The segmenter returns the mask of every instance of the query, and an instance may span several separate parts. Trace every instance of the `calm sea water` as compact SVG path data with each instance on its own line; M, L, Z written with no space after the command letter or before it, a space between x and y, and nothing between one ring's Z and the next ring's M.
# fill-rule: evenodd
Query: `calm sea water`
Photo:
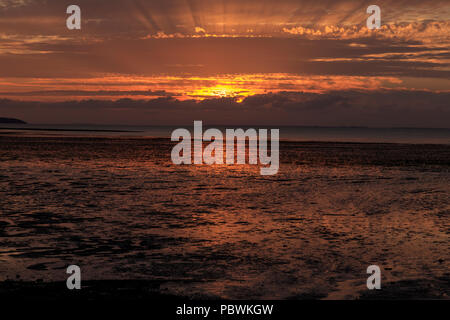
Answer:
M248 165L176 166L171 163L170 153L173 143L166 139L98 137L36 136L7 133L0 136L0 279L65 281L65 268L71 264L80 265L84 280L126 279L159 280L158 292L191 297L216 297L236 299L267 298L356 298L366 294L366 268L374 263L382 268L383 294L398 296L449 298L450 170L450 145L332 143L312 142L281 142L280 172L274 176L260 176L258 167Z
M285 126L283 127L275 127L280 129L280 138L295 141L324 141L347 142L376 142L399 143L409 143L420 144L424 143L441 144L450 144L450 129L395 128L364 128L306 127L293 127ZM180 127L186 128L193 131L193 124L182 126L140 126L96 125L31 125L0 124L0 133L5 133L9 127L14 132L20 132L24 134L30 133L34 135L38 132L42 135L61 135L120 136L130 137L134 136L147 137L170 137L173 130ZM225 132L226 128L247 128L249 127L229 126L213 126ZM256 129L263 128L273 128L271 127L248 126ZM204 129L210 128L206 125Z

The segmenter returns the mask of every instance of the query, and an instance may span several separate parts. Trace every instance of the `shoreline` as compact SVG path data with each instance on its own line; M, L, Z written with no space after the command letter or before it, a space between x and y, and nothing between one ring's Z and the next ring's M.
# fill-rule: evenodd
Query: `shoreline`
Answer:
M107 132L114 133L112 132L123 133L129 132L132 133L138 133L143 131L122 130L117 130L97 129L69 129L49 128L12 128L0 127L0 130L8 130L29 131L46 131L67 132Z
M0 128L0 138L5 137L23 138L56 139L77 139L81 140L85 139L120 140L166 140L171 143L171 137L160 135L151 136L151 135L101 135L101 133L126 133L133 134L144 133L144 131L110 130L58 129L26 129ZM313 139L307 138L303 139L297 138L281 138L278 140L283 143L296 144L294 143L309 144L339 144L346 145L350 144L373 145L407 145L420 146L424 145L443 146L450 146L450 141L446 142L439 141L435 142L427 141L408 142L406 141L389 141L385 140L373 141L366 140L363 138L351 140L352 139L339 139L331 140ZM63 134L65 132L78 132L81 134ZM94 135L84 134L81 132L91 133ZM33 131L33 133L27 133L27 131ZM45 134L46 130L51 133ZM41 134L36 132L44 132ZM93 133L100 133L98 135ZM58 134L60 131L62 134Z

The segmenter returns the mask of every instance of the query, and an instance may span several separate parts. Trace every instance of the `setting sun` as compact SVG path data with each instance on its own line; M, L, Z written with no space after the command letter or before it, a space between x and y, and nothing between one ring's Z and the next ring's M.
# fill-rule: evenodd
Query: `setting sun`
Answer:
M199 99L214 98L236 98L236 102L242 102L245 97L255 94L255 92L250 91L250 90L235 86L231 85L217 85L209 87L208 86L193 90L192 92L187 92L186 95L192 97Z

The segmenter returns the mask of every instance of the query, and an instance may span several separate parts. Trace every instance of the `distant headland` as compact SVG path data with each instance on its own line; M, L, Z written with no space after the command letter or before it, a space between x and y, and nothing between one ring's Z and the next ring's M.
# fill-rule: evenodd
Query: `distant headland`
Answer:
M12 118L4 118L0 117L0 124L27 124L26 122L18 119Z

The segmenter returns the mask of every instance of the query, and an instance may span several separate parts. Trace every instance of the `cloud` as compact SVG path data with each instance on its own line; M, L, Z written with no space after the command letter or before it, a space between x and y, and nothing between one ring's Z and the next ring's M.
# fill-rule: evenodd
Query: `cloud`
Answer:
M311 28L321 28L327 26L344 27L365 25L367 17L366 8L373 3L368 0L357 1L351 0L332 1L328 0L275 0L271 1L251 0L230 0L222 1L200 0L155 0L151 1L135 0L78 0L76 4L81 7L83 14L83 36L101 36L107 38L125 37L130 38L141 38L149 34L154 35L159 32L169 35L187 35L205 33L213 35L246 35L251 30L254 35L277 36L285 28L289 30L296 27ZM47 34L68 34L64 24L65 10L68 4L58 0L1 0L0 5L0 30L6 33L18 33L27 35L36 33ZM446 0L418 1L378 0L376 4L380 6L382 11L382 23L388 25L432 20L437 21L447 21L450 13L450 3ZM200 28L209 32L197 32L194 28Z
M330 39L311 40L297 37L279 38L179 38L163 39L163 34L160 39L134 40L106 40L94 43L86 43L82 41L37 43L25 43L20 47L14 43L13 46L40 54L0 54L0 77L31 77L42 78L83 77L87 78L100 74L128 74L143 75L188 73L203 76L207 75L257 73L284 73L318 75L385 76L412 76L444 78L450 78L449 64L437 57L429 60L423 59L419 61L413 57L401 60L387 55L383 58L368 55L396 53L402 54L437 51L449 51L448 47L431 44L426 45L398 39L350 39L346 40Z
M230 97L205 99L201 101L193 100L181 100L171 97L163 97L147 100L122 99L116 100L91 100L56 102L17 101L6 99L0 100L0 112L3 116L20 118L30 122L51 123L90 123L113 124L171 125L188 124L195 120L202 120L210 124L243 125L249 124L272 125L299 125L401 127L443 127L450 128L450 92L411 91L405 90L379 90L374 92L345 91L322 93L285 92L261 94L247 97L239 104L235 98Z
M310 39L353 39L370 38L393 39L407 41L420 41L424 43L432 43L436 44L441 43L450 43L450 21L423 21L419 22L395 24L383 24L380 29L369 30L366 26L338 26L306 27L300 26L288 28L283 28L284 33L301 36Z
M176 96L176 93L169 93L163 90L151 91L153 90L98 90L94 91L90 90L43 90L41 91L12 92L0 92L0 96L4 97L9 96L18 96L23 98L28 96L37 97L47 96L66 97L68 96L73 97L100 96L105 96L103 97L112 96Z
M378 90L382 88L400 88L404 86L403 80L393 77L330 76L305 76L290 74L229 74L209 77L193 76L158 76L142 77L105 75L94 78L83 78L79 79L63 78L53 79L29 78L25 81L21 78L0 80L0 86L4 90L0 93L0 97L17 97L23 100L58 101L93 97L105 99L109 97L132 98L143 98L153 96L175 96L182 100L193 99L202 99L214 97L234 97L240 100L248 96L270 92L293 91L320 93L343 90Z
M0 77L92 77L98 74L110 73L143 75L185 73L203 75L239 73L285 73L317 75L341 75L423 77L450 78L447 58L435 56L428 60L426 56L419 58L406 55L418 51L445 50L448 55L450 38L450 2L442 0L426 2L415 0L405 2L390 0L380 0L378 4L382 9L382 29L371 31L364 27L367 16L366 9L371 1L289 0L265 1L255 0L197 1L173 0L142 1L138 0L81 0L77 3L82 8L83 26L80 33L70 32L65 26L66 4L58 0L2 1L9 9L0 9ZM391 55L396 50L397 56Z
M32 0L0 0L0 8L7 8L20 7L28 5L31 1Z

